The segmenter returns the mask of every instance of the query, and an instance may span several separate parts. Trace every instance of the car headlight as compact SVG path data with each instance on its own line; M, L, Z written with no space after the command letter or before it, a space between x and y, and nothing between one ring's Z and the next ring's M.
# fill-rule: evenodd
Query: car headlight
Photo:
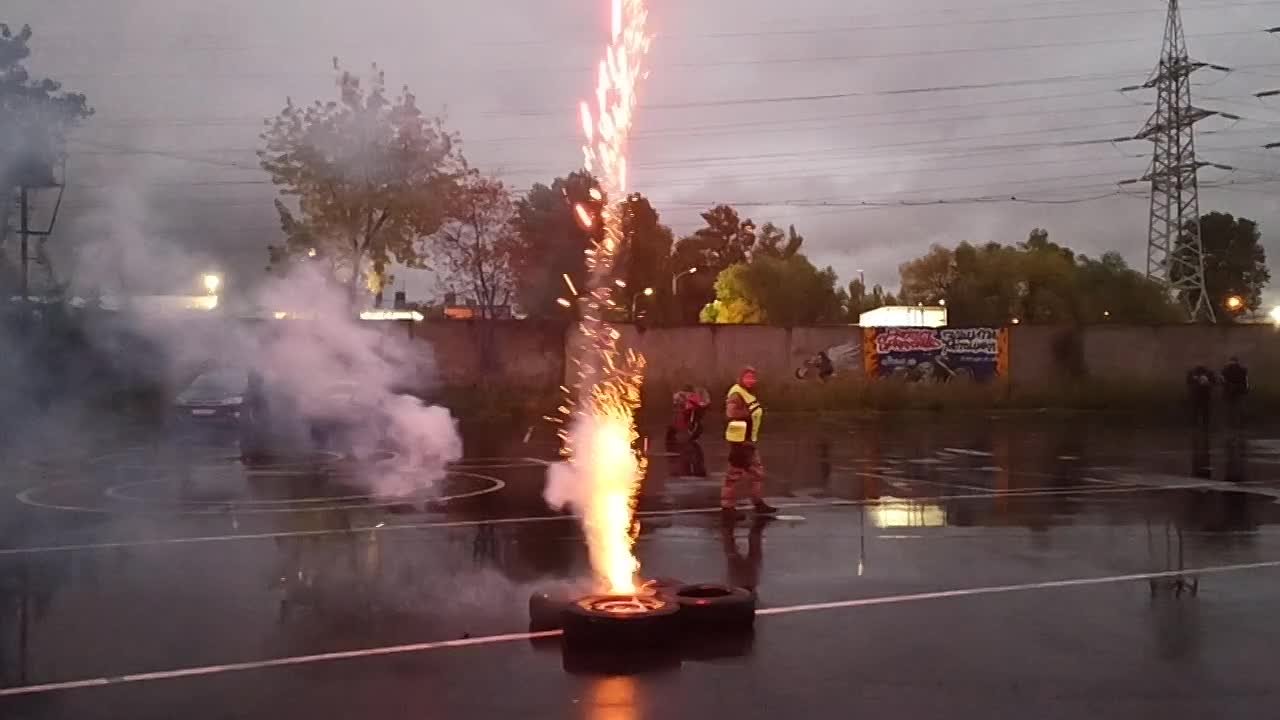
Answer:
M243 404L244 400L243 396L234 396L223 399L221 404L225 406L238 406Z

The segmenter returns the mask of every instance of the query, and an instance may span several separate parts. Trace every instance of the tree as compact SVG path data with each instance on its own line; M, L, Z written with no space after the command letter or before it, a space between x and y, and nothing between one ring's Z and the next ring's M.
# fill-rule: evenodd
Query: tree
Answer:
M375 66L367 88L352 74L342 70L335 59L340 99L301 107L289 100L278 116L268 121L259 160L284 198L297 199L296 212L279 199L275 203L286 238L285 245L268 250L273 263L305 255L319 255L347 280L353 304L362 280L376 296L388 282L387 268L393 261L414 268L426 267L420 239L435 233L444 221L456 186L466 169L453 136L444 129L441 119L428 117L418 108L416 97L406 88L394 99L387 95L384 74Z
M747 261L756 242L756 227L750 219L743 220L735 209L726 205L718 205L701 214L706 225L692 235L681 239L672 251L673 267L677 272L696 267L698 272L684 278L680 285L677 300L678 318L686 322L697 321L701 309L716 297L715 284L720 273L731 266Z
M1130 268L1118 253L1108 251L1098 261L1082 255L1076 258L1075 292L1076 296L1076 321L1081 323L1111 321L1143 324L1177 322L1185 319L1185 313L1173 303L1162 285L1149 279L1143 274Z
M439 260L438 267L447 274L446 285L466 298L482 319L494 319L499 309L509 305L514 289L512 256L516 245L516 232L514 227L515 207L509 192L501 181L472 171L463 178L453 195L446 220L432 239L431 253Z
M516 242L512 256L517 295L523 310L531 316L546 318L566 318L565 310L557 304L557 299L571 295L562 277L569 276L578 292L583 292L587 282L584 252L590 247L593 238L600 238L600 224L594 221L599 215L600 201L592 197L591 189L599 189L597 180L585 171L577 171L565 177L555 179L550 186L539 183L534 185L523 198L517 199L515 216ZM574 204L580 204L594 220L591 228L585 227L575 217Z
M669 314L662 310L670 305L671 252L673 244L673 234L670 228L662 224L658 213L647 198L638 193L632 193L622 205L623 241L615 260L616 275L624 280L626 286L613 294L617 305L629 314L633 307L653 321ZM653 293L648 300L642 299L645 289L652 289Z
M801 248L804 238L797 233L794 225L790 225L786 234L778 227L771 222L767 222L761 227L752 252L752 256L766 255L774 258L786 259L795 255Z
M891 294L886 294L881 285L875 285L869 293L863 281L858 278L849 283L844 295L845 314L847 322L854 324L858 323L862 314L884 306L897 304L897 299Z
M842 321L844 314L843 294L836 289L836 274L830 267L819 270L801 253L785 259L761 254L744 263L734 265L722 272L716 282L716 299L704 309L701 317L704 322L722 323L765 323L787 326L807 325Z
M913 304L919 303L934 304L947 297L956 278L956 257L953 251L940 245L934 244L926 255L902 264L899 268L901 283L901 295L903 302Z
M1061 323L1074 321L1077 308L1074 284L1076 267L1074 252L1049 241L1048 231L1037 228L1031 232L1027 241L1018 245L1018 256L1016 262L1020 264L1019 306L1014 313L1021 321L1037 323Z
M1120 256L1110 252L1097 262L1050 241L1046 231L1036 229L1024 243L1013 246L990 243L980 246L962 243L952 250L935 245L925 256L901 265L904 302L934 304L946 300L950 323L958 325L1003 325L1015 319L1032 323L1083 323L1107 321L1154 322L1169 320L1173 309L1169 298L1159 286L1128 267Z
M63 91L61 84L51 79L33 79L23 63L31 54L32 29L27 25L15 34L9 25L0 23L0 271L5 267L4 249L16 189L23 186L34 187L48 186L54 183L54 168L63 158L67 133L93 114L85 95ZM36 253L44 251L41 245Z
M1205 287L1218 320L1232 321L1236 314L1227 310L1227 298L1238 295L1243 301L1243 311L1256 312L1261 304L1263 290L1271 279L1257 223L1246 218L1236 218L1226 213L1212 212L1200 218L1200 230L1204 263ZM1180 298L1194 306L1196 297ZM1184 232L1195 232L1192 227Z

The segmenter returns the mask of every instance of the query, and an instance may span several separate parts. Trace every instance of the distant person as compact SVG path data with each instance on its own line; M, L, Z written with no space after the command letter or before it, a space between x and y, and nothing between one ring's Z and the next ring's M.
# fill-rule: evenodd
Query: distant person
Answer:
M1248 370L1242 365L1237 357L1232 356L1222 371L1223 393L1227 408L1228 422L1233 426L1237 426L1241 423L1241 419L1244 400L1250 389Z
M1213 372L1203 365L1198 365L1190 370L1187 375L1187 382L1189 398L1191 405L1193 425L1198 429L1207 430L1210 426L1213 395L1213 386L1217 383Z
M730 388L726 401L726 413L727 421L725 438L729 445L728 467L722 488L721 503L722 512L726 519L736 519L738 515L736 499L736 483L749 478L753 509L759 515L773 515L778 511L763 500L764 468L760 459L757 446L763 413L763 407L754 393L757 383L757 374L755 368L747 367L740 374L738 383Z
M695 441L702 435L704 415L711 403L710 394L705 388L696 388L691 385L686 385L673 395L672 419L669 425L666 438L668 447L673 448Z

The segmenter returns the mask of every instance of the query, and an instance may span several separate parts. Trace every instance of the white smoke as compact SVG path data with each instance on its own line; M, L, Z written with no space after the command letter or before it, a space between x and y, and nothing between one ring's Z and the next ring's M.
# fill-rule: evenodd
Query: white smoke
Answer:
M333 281L318 264L300 263L286 275L247 279L228 277L218 309L211 312L154 312L131 307L126 299L132 295L198 293L200 272L218 266L211 259L214 251L192 252L151 227L154 217L166 213L159 199L140 189L155 183L154 175L100 195L98 210L85 217L99 228L98 238L80 249L73 262L75 292L88 296L117 296L123 301L109 331L94 329L100 347L112 344L109 350L173 393L200 371L215 367L240 367L260 373L270 398L280 398L295 426L326 424L343 428L342 449L350 451L360 481L374 494L400 496L427 491L444 477L448 464L462 457L462 442L449 409L424 404L414 393L429 391L436 374L429 344L410 338L404 324L360 320L352 308L348 288ZM119 341L121 327L150 346L143 353ZM287 313L287 319L276 319L274 313Z
M380 449L395 452L395 460L371 467L365 474L376 494L400 496L426 489L444 477L448 464L462 458L462 443L455 420L447 408L426 405L409 391L427 390L436 372L427 344L409 339L403 325L361 321L352 313L346 291L313 266L302 264L284 277L270 279L259 293L257 306L288 315L288 319L269 320L259 335L254 367L260 371L273 390L289 398L302 420L340 423L354 432L348 439L356 460L370 460Z

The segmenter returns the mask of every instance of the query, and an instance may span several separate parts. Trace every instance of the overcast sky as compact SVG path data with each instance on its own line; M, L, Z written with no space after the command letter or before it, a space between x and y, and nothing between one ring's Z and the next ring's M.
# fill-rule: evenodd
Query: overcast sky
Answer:
M1151 147L1144 142L1076 144L1134 134L1150 112L1151 93L1120 94L1116 88L1143 83L1158 57L1165 11L1157 0L788 0L649 0L654 42L631 154L634 188L647 194L679 234L698 227L698 211L715 202L740 203L757 222L795 223L814 262L833 265L845 281L864 268L869 280L897 288L897 265L936 243L1019 241L1035 226L1047 227L1053 239L1090 254L1116 249L1137 266L1145 262L1147 200L1143 186L1129 186L1133 195L1095 200L1145 171ZM576 103L590 92L607 25L608 0L220 0L7 0L0 21L35 28L33 70L87 93L97 112L70 146L68 193L55 244L78 249L74 271L111 274L121 286L145 286L149 257L173 258L177 267L218 266L239 277L259 274L277 230L269 187L253 156L263 118L278 111L288 95L303 102L334 96L331 57L358 71L376 61L387 71L389 86L409 85L425 108L444 111L473 165L496 172L519 190L580 166ZM1280 39L1261 30L1280 25L1280 0L1194 0L1184 10L1192 56L1238 69L1197 74L1196 104L1241 115L1238 124L1212 118L1199 125L1202 157L1240 169L1203 171L1202 181L1233 184L1201 192L1202 211L1221 209L1258 219L1265 233L1280 238L1280 152L1260 148L1280 139L1280 97L1268 105L1251 94L1280 86ZM407 288L412 298L436 292L430 278L414 277ZM120 252L117 239L132 233L147 249ZM971 202L974 197L1016 196L1036 203ZM835 203L831 208L794 207L795 201ZM1280 258L1280 245L1268 238L1268 252Z

